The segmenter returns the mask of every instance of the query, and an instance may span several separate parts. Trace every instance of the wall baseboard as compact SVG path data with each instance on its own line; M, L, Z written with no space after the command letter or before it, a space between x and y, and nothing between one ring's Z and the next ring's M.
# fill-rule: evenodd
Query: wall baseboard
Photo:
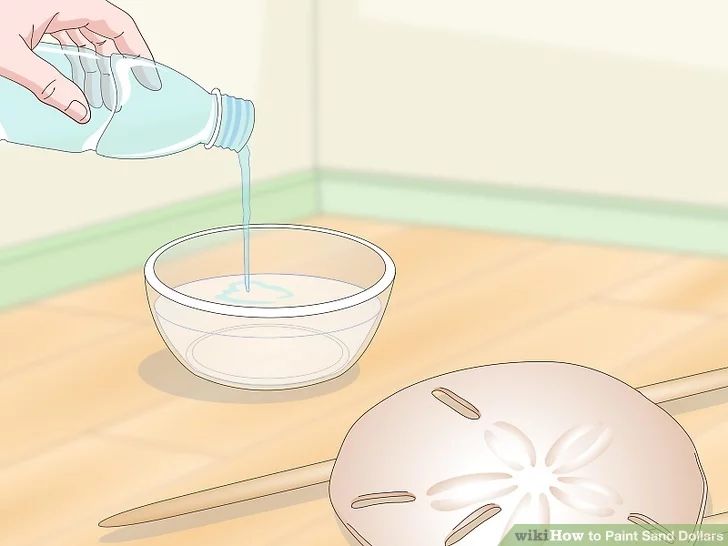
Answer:
M132 270L141 270L145 260L154 250L166 242L185 234L216 226L241 223L240 190L231 190L217 194L65 233L0 250L0 308L32 301L104 278ZM318 210L316 181L313 173L305 172L281 177L254 186L252 193L254 223L288 222L314 214Z
M633 199L450 181L332 170L295 173L253 186L253 223L292 222L318 213L343 215L417 224L436 225L584 242L645 248L680 253L728 256L728 210L687 204L640 201ZM215 226L240 223L240 195L238 189L217 194L0 250L0 308L29 302L121 273L141 269L146 258L159 246L182 235Z
M442 180L434 180L342 171L322 171L319 179L322 209L326 213L347 215L420 224L437 225L613 245L633 246L665 251L727 256L728 252L728 209L722 208L615 197Z

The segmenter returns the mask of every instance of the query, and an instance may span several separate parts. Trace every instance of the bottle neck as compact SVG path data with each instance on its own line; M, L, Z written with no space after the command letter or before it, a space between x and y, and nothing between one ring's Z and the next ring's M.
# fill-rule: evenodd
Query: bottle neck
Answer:
M205 146L206 148L217 147L240 152L246 145L252 133L254 122L254 107L252 102L244 99L222 94L215 88L212 93L216 97L217 105L217 118L214 131L209 141Z

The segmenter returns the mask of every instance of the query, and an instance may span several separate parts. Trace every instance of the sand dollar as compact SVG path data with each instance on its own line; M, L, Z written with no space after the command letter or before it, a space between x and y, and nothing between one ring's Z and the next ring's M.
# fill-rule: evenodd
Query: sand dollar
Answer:
M353 425L342 446L330 480L330 497L339 518L361 544L373 546L471 546L498 543L514 523L576 523L631 524L645 527L679 523L696 525L702 520L708 488L694 447L688 435L668 413L628 385L604 373L580 366L553 362L517 362L471 368L429 379L397 392L367 412Z

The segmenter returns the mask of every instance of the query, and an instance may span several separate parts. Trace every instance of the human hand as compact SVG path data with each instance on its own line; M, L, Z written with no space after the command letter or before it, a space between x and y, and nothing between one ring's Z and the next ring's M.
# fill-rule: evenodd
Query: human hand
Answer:
M87 123L92 115L89 106L113 105L113 83L109 56L116 53L154 59L136 24L130 15L106 0L24 0L4 9L0 21L0 74L28 89L41 101L59 110L78 123ZM87 48L95 50L100 56L96 60L89 57L74 57L80 66L72 64L74 81L69 80L53 66L32 52L46 34L52 35L65 48ZM132 70L137 80L147 89L158 90L162 86L157 72L147 67L137 67Z

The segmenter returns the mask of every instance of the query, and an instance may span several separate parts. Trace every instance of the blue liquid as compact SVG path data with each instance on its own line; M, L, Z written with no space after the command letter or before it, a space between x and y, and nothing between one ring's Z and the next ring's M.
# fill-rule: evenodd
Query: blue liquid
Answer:
M255 299L247 296L250 292L250 284L245 287L245 292L243 292L243 283L239 281L233 282L221 293L217 295L217 299L224 302L239 305L247 306L268 305L290 298L294 295L292 291L284 287L268 283L262 281L254 280L251 285L261 290L255 290Z
M242 198L242 221L243 243L243 272L244 284L246 292L250 292L251 288L250 273L250 237L249 228L251 216L251 206L250 202L251 198L250 161L250 153L247 145L239 152L238 156L241 174Z
M243 277L242 281L232 281L216 298L220 301L237 305L249 306L266 305L274 304L294 296L293 292L285 287L258 280L251 281L250 268L250 236L251 200L250 150L246 145L238 154L241 176L242 232ZM256 289L251 293L251 286Z

